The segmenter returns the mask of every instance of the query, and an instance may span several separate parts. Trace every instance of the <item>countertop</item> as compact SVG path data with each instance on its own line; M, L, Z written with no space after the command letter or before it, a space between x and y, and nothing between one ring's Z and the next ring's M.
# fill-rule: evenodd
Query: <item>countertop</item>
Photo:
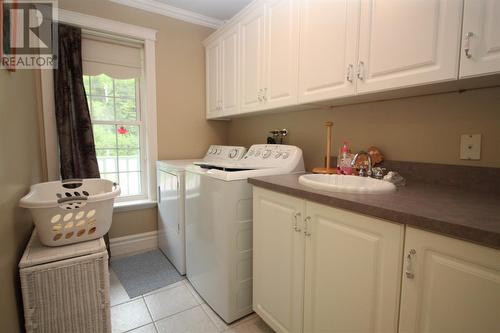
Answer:
M466 190L456 186L430 184L412 181L407 181L407 185L390 194L352 194L328 192L314 189L301 185L298 181L300 174L285 175L251 178L247 181L252 185L322 204L363 214L410 226L476 243L485 246L500 249L500 193L491 193L474 190Z

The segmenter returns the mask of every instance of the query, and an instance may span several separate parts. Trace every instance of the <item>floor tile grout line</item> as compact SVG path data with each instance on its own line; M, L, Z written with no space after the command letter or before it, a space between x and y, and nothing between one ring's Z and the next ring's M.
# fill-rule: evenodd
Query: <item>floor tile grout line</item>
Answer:
M151 296L158 293L172 289L173 289L184 286L184 284L182 284L182 285L169 288L170 289L160 290L169 286L166 286L161 288L156 291L153 291L149 293L140 295L133 298L128 297L130 298L128 300L112 305L111 308L117 306L125 304L136 300L142 297L143 298L145 299L145 297Z
M254 312L253 312L235 322L231 323L233 324L227 324L222 318L221 320L226 326L226 328L220 331L218 326L207 312L203 307L203 305L205 305L211 309L215 314L217 316L219 315L212 309L210 307L202 297L198 294L199 295L193 295L194 297L198 296L202 301L203 302L199 304L204 312L210 320L215 326L217 330L221 333L230 329L238 326L252 319L248 317L250 317ZM187 278L183 281L186 286L187 286L192 295L194 290L195 293L196 291Z
M128 303L134 301L138 301L140 298L143 301L150 316L151 321L142 325L135 327L129 330L124 331L123 333L127 333L137 329L141 328L150 324L154 324L154 322L150 312L149 311L149 310L143 296L141 295L142 296L138 296L133 300L131 300L127 302L120 304L120 305ZM156 331L156 326L155 329Z
M142 296L137 296L132 299L129 298L128 300L109 306L112 308L118 306L123 305L130 302L138 300L138 299L143 296L141 295Z
M186 278L177 282L182 282L182 285L177 286L162 290L155 291L147 294L143 294L127 301L111 306L114 307L125 304L142 299L151 318L151 322L134 328L125 332L129 332L131 331L153 323L155 328L156 332L158 332L156 322L163 320L194 308L200 306L203 312L208 317L210 321L220 333L224 332L230 329L238 326L250 320L252 318L248 318L253 314L250 314L239 320L231 324L226 323L221 319L226 326L227 327L221 330L217 324L207 312L204 308L203 305L209 306L199 295L194 295L193 291L196 292L193 287L188 286L189 280ZM185 286L188 290L190 294L194 299L197 304L193 306L158 319L156 321L153 317L145 298L161 292L182 287ZM202 303L197 303L197 296L202 300ZM161 289L166 288L162 287Z
M181 280L176 282L175 282L166 286L162 287L142 295L140 296L146 297L154 295L168 290L173 289L180 287L184 285L184 283L181 284L183 285L177 286L172 286L175 284L179 282L183 282L183 280Z
M201 307L201 304L197 304L194 306L192 306L181 311L179 311L177 312L164 317L162 317L158 319L153 319L153 322L157 322L174 316L182 313L193 309L199 306Z
M151 320L153 323L154 325L154 321L153 316L144 296L143 294L142 296L141 296L145 305ZM156 331L156 327L155 325L155 329Z
M201 300L200 306L202 304L206 304L206 302L196 291L192 285L188 280L189 279L185 279L184 283L187 288L191 294L195 299L196 302L198 298Z
M138 326L132 329L128 330L122 333L128 333L134 331L134 330L142 328L148 325L153 324L154 327L154 323L152 320L152 322ZM156 326L155 329L156 331Z
M202 310L206 315L215 327L219 332L220 333L221 333L229 329L229 327L228 325L224 323L227 327L224 329L220 329L219 327L205 309L202 304L201 306ZM208 304L204 303L205 304L208 306Z

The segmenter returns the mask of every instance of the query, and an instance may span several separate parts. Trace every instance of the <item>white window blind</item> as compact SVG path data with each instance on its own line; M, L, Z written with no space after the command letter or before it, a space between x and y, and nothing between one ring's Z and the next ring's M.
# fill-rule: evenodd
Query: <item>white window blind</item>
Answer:
M83 71L85 75L94 76L101 74L105 74L116 79L125 79L138 78L142 75L143 53L142 45L135 45L132 43L122 44L116 41L112 41L93 36L84 35L82 39L82 49Z

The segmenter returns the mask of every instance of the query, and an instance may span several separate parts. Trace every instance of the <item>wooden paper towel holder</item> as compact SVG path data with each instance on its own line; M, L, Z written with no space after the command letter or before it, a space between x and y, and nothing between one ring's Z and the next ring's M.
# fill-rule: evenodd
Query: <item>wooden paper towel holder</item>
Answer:
M333 122L329 121L328 120L325 124L325 125L327 129L326 148L326 166L324 167L319 167L313 168L312 172L314 173L323 174L337 174L337 168L332 168L330 167L331 161L331 156L332 136L332 132Z

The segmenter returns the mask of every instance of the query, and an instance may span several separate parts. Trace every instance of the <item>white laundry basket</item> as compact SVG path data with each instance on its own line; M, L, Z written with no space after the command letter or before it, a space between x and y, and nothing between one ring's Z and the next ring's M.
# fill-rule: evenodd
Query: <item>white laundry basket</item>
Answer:
M96 179L75 179L42 183L31 186L30 192L20 200L20 207L29 208L33 217L40 241L46 246L60 246L99 238L106 234L111 226L114 200L120 193L120 186L108 180L94 178Z

